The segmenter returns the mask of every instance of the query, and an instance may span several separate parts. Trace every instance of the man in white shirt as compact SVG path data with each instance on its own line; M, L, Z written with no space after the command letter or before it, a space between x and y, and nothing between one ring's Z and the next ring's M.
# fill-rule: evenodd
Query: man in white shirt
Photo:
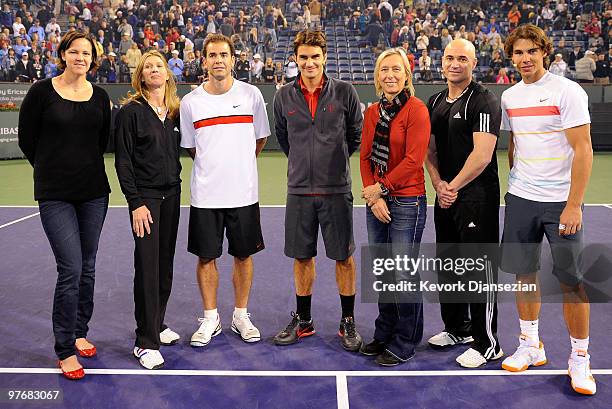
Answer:
M571 353L568 363L572 387L578 393L592 395L596 393L596 385L590 369L589 340L589 302L585 292L578 260L583 245L582 210L584 195L590 177L593 157L590 134L590 122L587 93L576 83L563 77L553 75L544 68L544 60L552 51L552 44L542 29L528 23L515 29L506 40L505 50L522 77L522 81L502 93L502 129L512 131L508 150L510 170L504 225L501 267L503 271L517 275L517 283L536 285L536 292L517 291L516 298L521 331L518 350L502 362L503 369L515 372L526 370L530 366L544 365L547 361L543 344L540 340L538 331L541 302L539 285L536 275L540 267L540 246L545 234L551 247L553 262L553 273L559 281L563 294L563 311L570 337Z
M235 49L230 39L220 34L209 34L204 43L204 64L209 74L209 80L185 96L181 102L181 146L187 149L194 162L191 178L191 203L189 224L188 251L198 256L197 277L204 306L204 315L196 332L192 335L190 344L194 347L204 347L222 330L217 309L218 272L215 261L222 253L224 230L229 243L229 254L234 257L233 279L235 298L235 305L231 329L246 342L256 342L261 339L260 332L251 322L247 307L253 274L252 255L265 248L261 231L258 197L258 179L256 157L263 149L270 132L263 96L257 88L232 77L232 69L235 64Z
M262 60L261 62L261 58L260 54L256 53L253 57L253 61L251 63L251 79L254 81L260 82L262 78L262 70L263 72L264 64Z
M565 76L565 74L567 71L567 64L564 60L563 62L562 54L558 52L555 56L555 60L550 64L549 71L550 73L561 76Z

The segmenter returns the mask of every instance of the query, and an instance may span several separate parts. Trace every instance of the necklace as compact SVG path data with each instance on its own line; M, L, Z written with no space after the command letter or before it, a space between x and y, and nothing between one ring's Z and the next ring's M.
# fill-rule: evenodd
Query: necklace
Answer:
M446 100L450 103L454 102L463 96L466 92L470 85L469 83L460 94L456 97L452 98L447 95Z
M165 116L167 112L167 109L162 105L163 106L158 106L154 105L149 101L147 99L148 104L152 107L158 116L159 117L161 118Z

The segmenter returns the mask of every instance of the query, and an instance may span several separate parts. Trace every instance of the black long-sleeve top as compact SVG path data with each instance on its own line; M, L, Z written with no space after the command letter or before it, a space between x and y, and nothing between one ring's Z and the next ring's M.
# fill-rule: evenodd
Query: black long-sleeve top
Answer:
M138 208L144 204L143 198L159 198L180 193L180 174L181 170L180 157L180 128L178 118L174 120L167 116L163 123L144 98L137 101L133 101L124 106L118 113L115 124L115 165L120 185L131 210Z
M51 79L46 79L34 83L28 92L20 108L18 134L19 146L34 169L34 195L36 200L83 201L101 197L110 193L110 188L105 170L103 155L109 139L111 110L109 97L102 88L93 84L93 96L87 101L78 102L64 99L54 90Z

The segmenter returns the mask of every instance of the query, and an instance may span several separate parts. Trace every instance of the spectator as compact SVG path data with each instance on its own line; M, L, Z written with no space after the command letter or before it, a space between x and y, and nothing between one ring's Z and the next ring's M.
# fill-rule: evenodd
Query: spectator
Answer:
M12 27L12 26L14 22L14 17L10 9L10 5L5 3L2 7L2 11L0 13L0 25L6 27Z
M129 69L130 76L134 75L134 73L142 56L142 53L138 47L136 43L133 42L130 48L125 54L126 58L127 65Z
M314 28L318 28L320 26L321 18L321 7L322 9L321 3L317 0L311 0L308 4L308 8L310 12L310 16L311 22L314 27Z
M262 77L264 82L267 83L275 83L275 69L272 58L267 57L269 58L266 58L266 62L262 71Z
M367 26L364 35L367 39L367 45L373 47L377 47L380 41L381 35L384 40L385 36L385 31L377 16L374 14L370 22ZM383 43L383 47L386 47L386 43Z
M134 74L130 72L131 70L128 63L128 59L127 54L121 56L117 65L118 73L118 83L131 83L131 75Z
M495 79L494 70L491 68L489 68L485 74L482 80L483 83L495 83Z
M236 79L245 82L249 83L250 73L250 64L247 58L247 53L244 49L243 51L241 51L239 59L236 61L235 65Z
M47 59L45 66L44 65L45 78L52 78L58 75L58 70L56 60L56 59L52 57Z
M10 48L7 55L3 58L2 65L3 71L6 72L6 77L9 82L15 82L17 77L16 67L18 60L14 49Z
M28 34L31 38L34 33L38 34L38 39L43 40L46 38L45 34L45 30L40 26L40 22L37 18L33 24L28 30Z
M302 7L299 1L300 0L292 0L289 6L289 13L295 18L299 13L300 15L302 11Z
M296 55L292 54L288 57L288 60L285 64L284 68L285 80L288 83L294 81L298 74L298 66L295 60L295 56Z
M594 80L595 84L606 85L610 84L610 62L606 58L605 53L601 53L597 54L596 69L594 73Z
M511 30L517 27L521 18L521 13L518 9L518 6L515 4L508 13L507 18L510 25Z
M449 32L450 31L446 28L443 28L441 34L441 50L444 50L446 47L453 39Z
M134 42L130 36L128 32L124 32L121 37L121 40L118 47L118 51L120 55L122 55L126 54L128 50L133 46L131 45L135 43Z
M33 54L32 61L32 70L31 74L32 74L31 78L32 82L36 82L37 81L45 78L45 68L41 61L41 55L39 54Z
M230 19L226 16L223 20L223 24L221 24L220 29L221 34L225 35L226 37L230 37L235 33L233 25L230 23Z
M172 58L168 62L170 69L176 78L176 82L183 82L183 75L184 65L183 61L179 57L179 51L175 49L171 51Z
M495 83L498 84L508 84L511 82L510 81L505 68L499 68L498 73L498 74L495 79Z
M550 64L549 71L553 74L561 76L566 76L566 73L568 69L567 63L563 60L563 56L561 53L557 53L556 55L555 53L555 60Z
M98 78L100 83L116 83L118 74L118 68L116 60L116 54L112 51L107 54L106 58L103 58L100 64L98 71Z
M426 36L425 31L421 31L419 37L417 37L416 41L416 45L417 53L421 52L428 49L429 43L429 39L427 35Z
M562 56L563 61L564 61L568 62L570 58L570 55L572 52L571 48L566 47L565 39L561 38L558 43L555 51L555 55L557 54L561 54Z
M604 43L603 39L604 38L600 37L599 33L596 32L592 34L588 40L588 48L595 51L600 51L603 49Z
M48 38L51 33L56 34L54 35L59 36L61 33L61 28L57 22L55 17L52 17L47 25L46 24L45 31L46 33Z
M219 29L217 22L215 20L213 15L211 14L212 15L208 15L208 20L206 24L206 33L209 34L216 34Z
M492 47L495 48L500 42L501 44L501 36L497 31L495 26L492 26L489 33L487 35L487 40Z
M22 19L19 17L15 17L14 23L12 24L13 32L13 36L15 37L19 37L21 29L23 29L25 32L25 27L22 23Z
M21 54L22 57L16 64L15 68L18 82L31 82L34 77L34 73L33 64L31 60L30 62L29 55L26 51Z
M311 28L312 22L312 17L310 9L309 9L308 5L304 5L303 8L303 12L302 17L304 26L308 29Z
M422 49L422 53L418 60L419 64L419 68L421 80L427 82L431 82L433 79L433 75L431 70L432 66L432 61L428 54L427 49L423 50Z
M443 50L442 45L442 40L440 36L439 35L439 31L436 27L436 29L434 29L432 35L429 39L429 54L435 59L442 55Z
M591 50L587 50L584 56L576 62L576 78L579 83L594 83L594 78L593 74L596 69L595 57L595 53Z
M251 63L251 79L252 81L256 81L258 82L262 80L262 75L264 64L261 60L261 58L260 54L256 53L253 57L253 61Z
M277 62L275 65L275 82L277 90L280 87L285 84L285 78L283 66L281 62Z
M584 57L584 53L581 50L581 46L579 45L575 45L573 51L570 55L568 62L568 64L570 68L571 69L576 67L576 62L582 58Z
M415 58L414 54L410 51L409 45L407 41L404 41L401 46L405 52L409 62L411 72L413 73L415 68Z

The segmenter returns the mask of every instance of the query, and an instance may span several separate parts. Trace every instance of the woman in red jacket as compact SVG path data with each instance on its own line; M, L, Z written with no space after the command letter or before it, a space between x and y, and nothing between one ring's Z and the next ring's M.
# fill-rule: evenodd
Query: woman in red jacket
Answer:
M430 135L430 124L428 110L424 103L415 97L409 61L403 49L397 48L384 51L377 59L374 76L376 91L381 98L379 102L369 107L365 113L360 160L361 177L364 187L361 195L367 202L367 224L369 245L388 244L390 249L385 250L385 257L399 255L417 256L426 218L427 208L423 165L428 147ZM379 314L376 320L374 340L360 349L363 354L377 357L375 362L386 367L404 363L414 355L416 345L421 341L423 330L423 315L421 294L397 293L390 294L379 293ZM398 270L383 273L383 281L396 283L402 280L415 281L419 274L403 276Z

